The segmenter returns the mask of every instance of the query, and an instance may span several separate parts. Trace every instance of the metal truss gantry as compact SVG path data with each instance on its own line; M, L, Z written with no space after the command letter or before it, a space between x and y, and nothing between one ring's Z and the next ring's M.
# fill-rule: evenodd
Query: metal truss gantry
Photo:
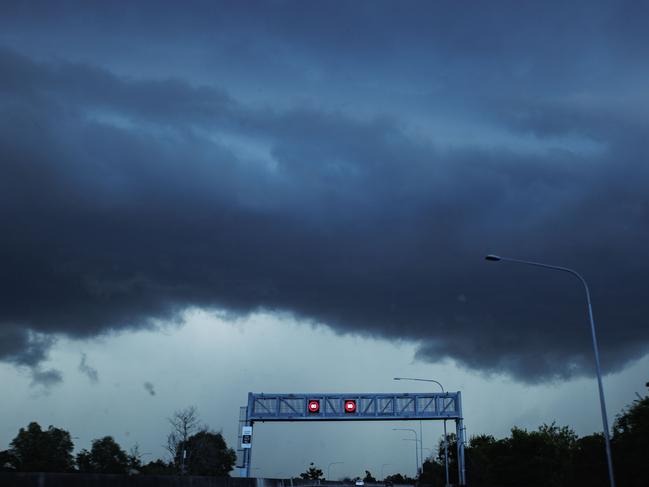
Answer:
M309 393L279 394L257 393L249 393L247 405L241 408L239 432L240 436L239 461L242 476L250 477L252 445L252 427L255 422L336 421L380 421L403 420L454 420L456 424L459 484L466 486L464 454L465 443L463 422L461 392L437 393ZM346 411L346 405L351 401L354 405L354 411ZM317 411L310 410L309 405L316 401L318 406Z

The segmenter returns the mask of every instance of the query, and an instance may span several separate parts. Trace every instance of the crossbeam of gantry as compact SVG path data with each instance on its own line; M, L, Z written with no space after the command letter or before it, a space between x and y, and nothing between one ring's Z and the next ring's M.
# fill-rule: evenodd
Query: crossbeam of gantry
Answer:
M349 421L378 420L438 420L462 418L460 397L458 392L439 393L301 393L285 394L249 393L248 400L247 420L251 422L282 421ZM346 411L345 407L346 401L355 401L355 408L353 412ZM314 412L308 409L311 401L318 401L318 411Z

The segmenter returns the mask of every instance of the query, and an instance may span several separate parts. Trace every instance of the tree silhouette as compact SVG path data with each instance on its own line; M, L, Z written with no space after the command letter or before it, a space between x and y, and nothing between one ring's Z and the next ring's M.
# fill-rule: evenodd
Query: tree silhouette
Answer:
M649 452L649 396L641 396L617 417L613 428L614 432L612 446L615 470L620 487L646 487L649 483L649 462L647 462L647 452Z
M93 440L91 450L82 450L77 456L78 471L92 473L103 473L118 474L127 473L129 468L129 459L127 454L111 436L106 436L102 438Z
M236 454L234 450L228 447L221 433L217 433L206 431L201 431L188 438L186 442L181 442L176 455L181 455L184 451L186 455L185 466L186 472L191 475L220 476L228 476L236 461ZM176 457L176 464L180 463L180 459Z
M74 467L74 460L72 454L74 446L69 433L65 430L49 426L47 430L43 431L37 422L31 422L26 429L21 428L17 436L12 440L9 450L5 456L15 469L19 471L63 472L72 471Z
M365 470L365 473L364 482L376 483L376 478L372 476L371 472L369 470Z
M320 480L323 476L323 471L315 466L313 462L310 463L310 468L306 471L300 474L300 478L307 480Z
M173 415L168 420L171 426L171 431L168 435L166 448L177 467L178 471L182 474L186 473L185 462L187 456L186 452L182 450L183 446L187 444L189 437L198 430L200 429L200 423L196 406L190 406L184 409L175 411Z

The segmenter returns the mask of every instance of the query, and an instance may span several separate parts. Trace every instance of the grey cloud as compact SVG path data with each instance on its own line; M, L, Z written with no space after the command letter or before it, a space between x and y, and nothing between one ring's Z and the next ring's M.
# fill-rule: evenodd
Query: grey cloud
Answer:
M143 385L144 389L152 396L156 396L156 392L153 384L152 383L147 381Z
M79 371L86 375L92 383L98 383L99 379L98 371L87 363L87 353L82 353L81 361L78 367Z
M59 370L53 369L43 370L39 367L32 368L32 381L31 385L34 386L40 385L46 388L49 388L62 382L63 378L62 374Z
M6 50L0 52L0 69L10 75L0 80L0 148L3 154L0 184L0 224L9 231L0 244L0 256L8 264L0 288L0 330L12 337L0 350L2 360L40 363L49 343L28 338L60 333L87 338L106 331L153 326L153 319L174 319L190 305L247 313L260 309L287 311L338 330L421 342L418 358L435 361L451 358L468 367L489 372L505 372L528 382L591 373L582 290L564 277L482 262L484 253L495 252L577 267L591 280L606 370L615 370L648 351L649 333L643 325L647 243L646 144L640 120L619 114L634 132L597 130L601 148L593 154L566 147L533 152L471 145L443 150L423 136L414 136L397 116L362 118L350 113L300 107L282 110L246 105L217 87L197 87L187 82L124 78L107 70L78 63L46 64ZM586 113L565 105L559 113L540 104L545 129L537 131L539 138L568 130L560 119L568 112L598 127L597 110ZM493 115L499 129L521 126L504 111Z

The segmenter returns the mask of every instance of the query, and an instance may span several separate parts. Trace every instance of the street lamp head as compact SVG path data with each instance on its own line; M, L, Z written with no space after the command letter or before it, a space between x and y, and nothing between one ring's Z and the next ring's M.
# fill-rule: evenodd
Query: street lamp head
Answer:
M490 255L486 255L485 258L488 261L501 261L502 259L501 257L493 254L488 254Z

